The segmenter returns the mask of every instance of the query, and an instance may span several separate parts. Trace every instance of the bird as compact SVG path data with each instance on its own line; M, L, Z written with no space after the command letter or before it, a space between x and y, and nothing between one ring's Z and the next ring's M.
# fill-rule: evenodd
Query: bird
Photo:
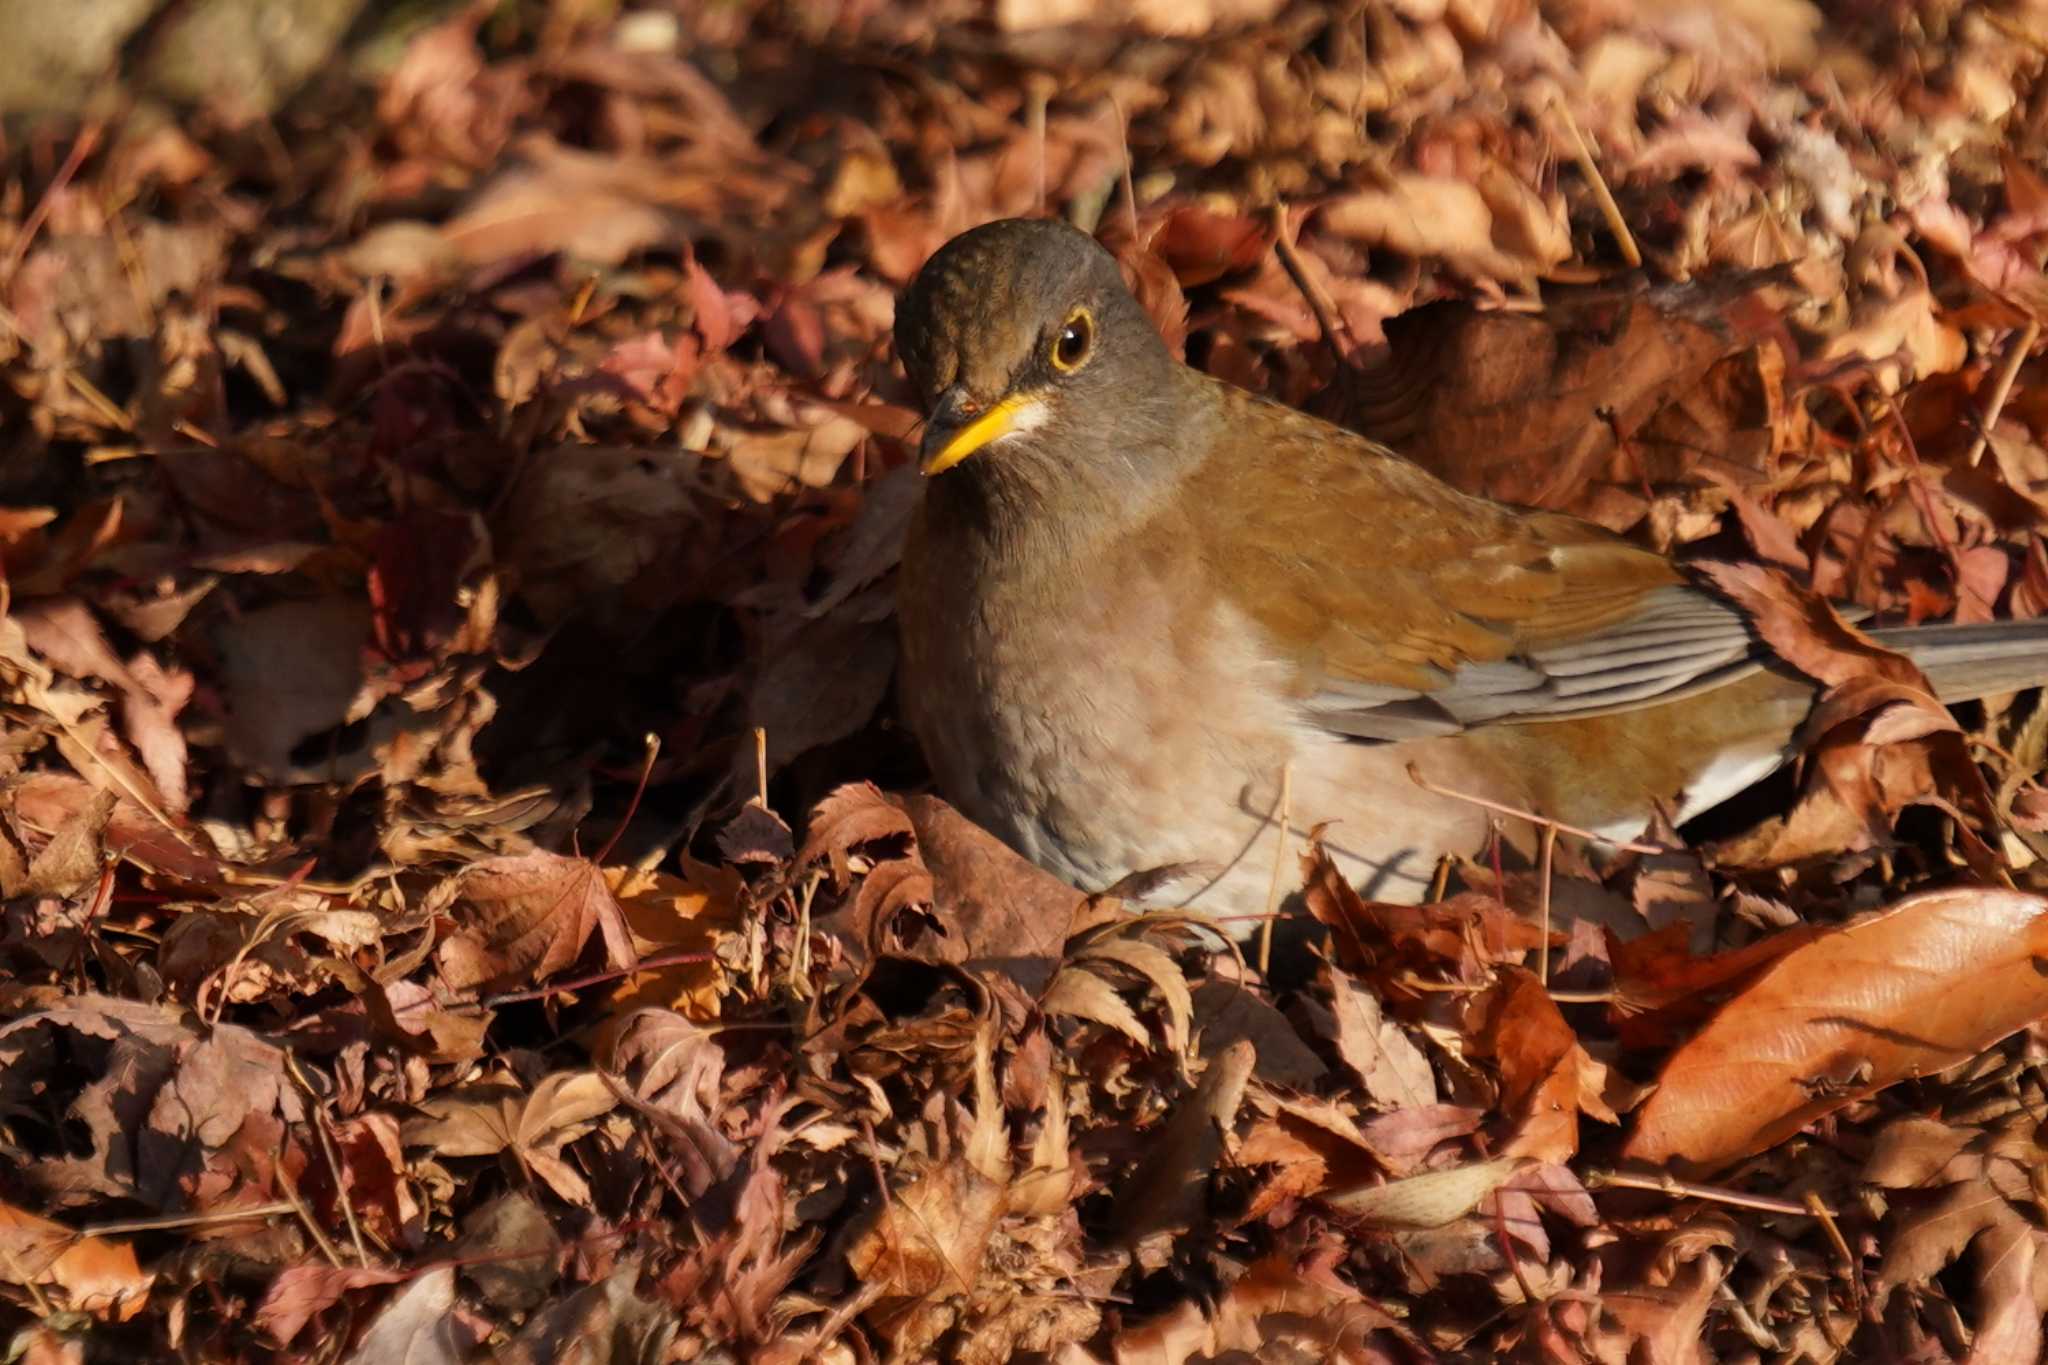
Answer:
M1085 891L1144 884L1149 903L1197 910L1244 938L1268 915L1278 850L1312 830L1361 894L1406 903L1426 897L1441 857L1479 853L1493 824L1480 799L1617 841L1639 835L1659 812L1681 822L1743 790L1790 759L1817 685L1772 654L1745 613L1668 556L1562 512L1516 508L1460 491L1371 439L1206 375L1175 358L1100 243L1058 220L1004 219L966 230L933 253L897 301L895 347L926 415L917 453L924 478L905 544L898 586L901 706L943 797L1028 859ZM1878 639L1915 659L1945 701L1963 700L2048 681L2048 625L2007 622L1894 629Z

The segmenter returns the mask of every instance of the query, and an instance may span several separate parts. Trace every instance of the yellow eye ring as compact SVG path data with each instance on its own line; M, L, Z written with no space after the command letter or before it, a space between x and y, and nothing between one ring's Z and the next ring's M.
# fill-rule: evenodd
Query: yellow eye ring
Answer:
M1068 317L1060 330L1053 338L1048 353L1049 360L1055 370L1062 373L1071 373L1085 364L1092 354L1094 327L1091 313L1085 308L1077 308Z

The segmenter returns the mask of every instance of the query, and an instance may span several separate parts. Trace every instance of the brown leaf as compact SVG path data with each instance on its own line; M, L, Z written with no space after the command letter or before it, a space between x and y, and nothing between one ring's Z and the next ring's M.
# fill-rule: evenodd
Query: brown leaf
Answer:
M330 596L312 601L286 602L223 618L215 627L214 640L221 653L221 684L227 693L227 744L235 760L256 774L289 781L303 766L295 751L307 739L360 717L369 708L363 680L363 653L370 639L371 615L364 601ZM302 761L312 780L329 780L367 770L367 751L342 753L323 751Z
M81 603L70 599L51 599L22 606L17 613L29 646L72 677L97 679L112 685L121 693L123 728L171 812L181 813L188 803L185 741L175 719L192 697L194 679L182 670L168 671L147 653L125 665L113 652L92 613Z
M1223 1050L1208 1064L1198 1085L1179 1102L1141 1163L1120 1192L1112 1219L1125 1243L1134 1244L1158 1233L1186 1231L1200 1216L1210 1178L1230 1138L1256 1057L1251 1043L1240 1041Z
M1519 503L1588 510L1575 504L1618 457L1630 479L1679 477L1694 461L1690 451L1633 441L1624 453L1616 437L1649 429L1662 409L1697 391L1724 431L1741 420L1726 411L1739 395L1704 392L1709 370L1744 344L1745 331L1727 319L1754 290L1731 288L1704 298L1650 298L1598 291L1566 296L1538 316L1481 310L1460 301L1431 303L1387 321L1387 357L1358 377L1348 396L1347 421L1462 488Z
M399 1283L408 1278L406 1271L367 1266L338 1266L319 1262L285 1268L272 1279L255 1311L255 1324L280 1346L289 1346L309 1321L340 1301L344 1294L353 1289Z
M1368 1227L1386 1230L1407 1230L1442 1227L1470 1214L1526 1163L1520 1157L1502 1157L1456 1168L1412 1176L1351 1191L1326 1192L1321 1201Z
M1193 1361L1256 1360L1318 1360L1340 1365L1366 1365L1407 1354L1402 1348L1385 1349L1372 1338L1383 1329L1405 1336L1397 1321L1326 1269L1313 1264L1299 1265L1285 1252L1274 1252L1253 1263L1210 1310L1187 1298L1171 1311L1120 1332L1111 1345L1118 1365L1185 1365Z
M454 1268L443 1266L420 1274L382 1306L346 1361L346 1365L386 1365L397 1360L408 1365L461 1365L473 1343L459 1315L455 1314L456 1281Z
M187 1207L187 1183L210 1154L228 1145L251 1115L277 1113L293 1123L305 1118L300 1092L286 1080L283 1051L246 1028L222 1022L203 1032L176 1010L94 995L68 996L63 1005L21 1016L0 1027L0 1094L25 1092L48 1085L58 1046L92 1078L82 1089L72 1088L66 1116L81 1127L91 1148L86 1154L49 1160L32 1172L40 1181L137 1200L157 1210Z
M1376 997L1333 966L1324 969L1331 992L1338 1054L1360 1079L1367 1095L1383 1107L1394 1108L1436 1104L1438 1098L1435 1078L1426 1056L1396 1023L1386 1018Z
M603 868L603 876L630 931L639 958L700 950L707 960L700 962L678 962L626 977L612 988L605 1012L616 1020L648 1005L660 1005L699 1019L715 1018L726 981L712 951L721 938L738 930L739 906L731 888L697 884L668 873L621 866ZM605 1048L600 1044L593 1050L601 1056Z
M1498 1060L1501 1073L1501 1109L1519 1125L1505 1149L1514 1154L1562 1164L1578 1153L1577 1115L1582 1111L1611 1123L1616 1117L1601 1095L1606 1082L1605 1068L1592 1061L1536 976L1523 968L1505 968L1491 1001L1482 1041Z
M56 1291L64 1307L105 1319L128 1321L142 1310L156 1276L142 1272L131 1245L78 1234L72 1229L9 1204L0 1204L0 1244L7 1252L0 1260L0 1277L16 1284L32 1284Z
M667 1359L670 1340L678 1330L677 1310L659 1301L641 1297L637 1290L642 1266L629 1259L598 1283L586 1285L555 1300L524 1325L515 1339L491 1357L502 1365L556 1365L560 1362L649 1362Z
M439 945L438 953L448 985L457 990L496 990L540 981L574 964L594 934L602 940L607 966L632 968L639 960L630 925L608 883L607 873L588 860L538 852L476 861L461 875L456 887L458 931Z
M760 303L750 294L724 291L696 259L688 263L688 292L693 310L692 324L701 338L707 354L724 351L746 331L760 315Z
M749 725L765 731L771 775L807 752L846 738L871 723L886 694L898 660L894 623L862 611L858 600L819 621L803 617L784 623L766 649L748 697ZM736 760L748 776L753 772L754 758L750 749ZM893 599L887 588L870 589L881 602Z
M1256 1053L1255 1074L1268 1084L1309 1092L1330 1071L1283 1013L1255 993L1234 982L1213 980L1202 983L1193 993L1192 1004L1201 1057L1212 1061L1223 1049L1240 1040L1252 1043Z
M891 1191L865 1231L848 1247L847 1264L860 1279L880 1284L887 1299L920 1298L935 1294L972 1294L980 1278L990 1238L1005 1209L1005 1186L978 1172L962 1158L935 1166L901 1190Z
M460 212L442 225L442 235L466 264L479 267L494 266L509 259L559 251L596 264L616 265L637 250L680 237L682 224L669 208L649 201L648 188L661 184L661 177L627 158L596 155L536 137L523 145L529 159L501 170L478 190Z
M1728 1003L1701 1033L1670 1056L1626 1143L1627 1155L1691 1172L1707 1172L1781 1141L1821 1116L1907 1077L1927 1075L1963 1060L2048 1012L2048 992L2036 967L2048 945L2048 900L2012 891L1960 888L1912 895L1889 908L1824 933L1781 957L1757 981Z
M561 1156L562 1148L591 1131L595 1120L618 1106L618 1096L595 1071L562 1071L545 1075L529 1094L506 1084L478 1086L430 1097L419 1105L420 1116L405 1122L404 1139L407 1146L427 1146L446 1157L487 1156L508 1151L569 1201L588 1208L591 1194L586 1180Z
M870 874L862 892L863 934L882 931L876 913L930 900L944 935L921 940L917 951L936 960L1005 974L1031 995L1043 990L1059 966L1068 937L1079 927L1088 899L1025 859L935 797L889 797L869 784L853 784L836 791L817 806L797 861L801 866L829 855L836 870L853 847L911 834L910 856L899 863L900 879L886 882L887 863ZM871 893L887 887L886 902Z
M719 1126L726 1055L709 1031L673 1010L643 1009L617 1019L614 1042L600 1038L600 1063L623 1076L625 1100L648 1116L662 1131L676 1162L678 1183L695 1198L733 1174L742 1150Z
M1743 607L1774 652L1798 669L1831 686L1873 676L1925 689L1922 676L1906 657L1883 647L1841 617L1823 599L1794 585L1782 572L1758 565L1703 562L1695 566L1717 589Z
M702 455L674 449L581 445L537 451L505 497L502 511L494 522L500 560L517 569L518 595L550 626L575 614L596 615L601 623L631 607L623 591L675 556L677 528L695 521L694 491Z
M464 1219L462 1235L452 1249L453 1256L466 1262L463 1272L492 1306L514 1312L529 1312L540 1305L560 1281L558 1258L562 1244L550 1220L533 1197L514 1191L501 1195L472 1212Z

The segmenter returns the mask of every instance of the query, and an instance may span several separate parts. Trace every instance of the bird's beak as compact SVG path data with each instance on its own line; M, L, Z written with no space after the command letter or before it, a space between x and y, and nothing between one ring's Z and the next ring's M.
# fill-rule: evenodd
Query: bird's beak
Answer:
M921 443L920 452L922 472L929 477L946 471L981 449L1008 436L1038 427L1045 417L1043 399L1031 394L1012 393L984 410L978 410L957 385L944 390L932 408Z

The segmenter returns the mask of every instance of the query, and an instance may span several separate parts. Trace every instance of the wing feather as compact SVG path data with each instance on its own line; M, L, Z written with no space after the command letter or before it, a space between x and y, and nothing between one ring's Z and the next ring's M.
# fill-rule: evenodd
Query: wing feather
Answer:
M1397 740L1445 734L1490 723L1562 720L1659 704L1723 685L1760 667L1761 646L1741 611L1689 581L1671 560L1584 522L1551 512L1523 512L1458 492L1384 448L1283 408L1263 404L1257 420L1276 434L1272 452L1299 474L1280 488L1241 464L1212 458L1195 476L1197 530L1206 544L1227 548L1210 567L1225 596L1260 625L1295 671L1307 720L1332 732L1362 739ZM1262 403L1229 389L1220 402Z

